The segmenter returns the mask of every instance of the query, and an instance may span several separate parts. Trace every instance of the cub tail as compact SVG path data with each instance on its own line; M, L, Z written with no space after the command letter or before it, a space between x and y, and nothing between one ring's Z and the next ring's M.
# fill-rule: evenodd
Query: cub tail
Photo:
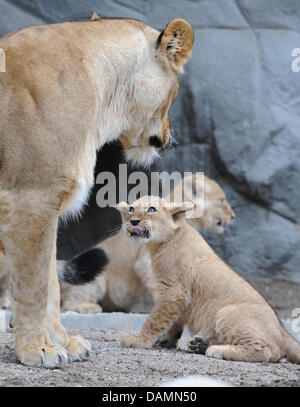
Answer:
M57 261L57 270L59 279L64 281L72 285L81 285L92 281L103 271L109 260L104 250L100 248L93 248L82 253L76 256L68 261Z
M299 343L286 332L285 331L283 349L284 353L287 357L290 362L296 363L300 364L300 343Z

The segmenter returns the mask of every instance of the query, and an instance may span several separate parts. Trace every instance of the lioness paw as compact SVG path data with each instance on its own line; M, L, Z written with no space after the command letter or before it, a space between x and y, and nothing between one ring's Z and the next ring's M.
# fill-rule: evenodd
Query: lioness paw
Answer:
M72 361L82 361L87 359L90 355L92 348L90 343L86 340L80 336L70 336L68 342L66 346L67 351L69 352Z
M41 367L52 368L62 368L71 363L71 357L67 351L62 346L53 344L53 345L46 346L40 347L36 345L32 345L28 344L19 349L16 350L16 355L22 364L29 366Z
M133 348L142 348L149 349L152 347L152 343L150 343L147 341L142 337L138 335L130 335L123 337L121 341L121 345L122 347Z

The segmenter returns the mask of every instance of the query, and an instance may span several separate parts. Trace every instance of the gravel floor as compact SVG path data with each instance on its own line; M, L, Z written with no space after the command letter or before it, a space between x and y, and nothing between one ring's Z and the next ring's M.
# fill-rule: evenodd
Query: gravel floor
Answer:
M157 386L179 377L193 375L203 375L211 378L220 379L232 385L239 386L300 386L300 365L284 362L273 364L234 362L212 359L199 355L188 353L186 345L187 338L180 339L180 350L146 350L124 349L120 347L120 339L126 334L125 330L132 332L139 331L143 320L143 316L135 316L132 323L121 315L112 316L106 315L104 329L90 329L89 322L89 317L85 319L86 324L80 325L89 329L68 329L69 333L82 335L91 341L94 350L90 359L85 362L75 362L64 369L49 370L40 368L28 368L17 362L12 349L13 343L13 332L0 332L0 386L68 386L85 387L95 386L99 387L128 386ZM251 284L263 294L268 301L276 310L282 319L290 318L292 310L300 307L300 285L268 279L250 279ZM120 331L111 329L112 325L116 325L115 329Z
M74 334L81 334L91 341L94 351L90 359L85 362L74 362L64 369L49 370L40 368L29 368L17 363L12 350L13 334L9 332L0 334L0 386L73 386L77 387L86 386L108 387L121 386L157 386L178 377L190 375L202 375L222 380L236 386L300 386L300 365L288 363L267 364L255 363L234 362L212 359L199 355L192 354L185 351L187 339L181 339L180 344L180 350L146 350L124 349L120 347L119 342L124 333L111 330L90 330L68 330Z

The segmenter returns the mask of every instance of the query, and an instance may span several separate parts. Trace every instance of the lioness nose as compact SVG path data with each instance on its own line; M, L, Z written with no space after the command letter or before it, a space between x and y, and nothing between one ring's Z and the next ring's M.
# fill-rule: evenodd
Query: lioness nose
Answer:
M156 136L151 136L149 142L151 147L152 146L157 148L161 148L163 144L163 143L158 137L158 136L154 135Z
M136 220L132 220L130 221L133 226L139 225L137 224L141 221L138 219L134 219Z

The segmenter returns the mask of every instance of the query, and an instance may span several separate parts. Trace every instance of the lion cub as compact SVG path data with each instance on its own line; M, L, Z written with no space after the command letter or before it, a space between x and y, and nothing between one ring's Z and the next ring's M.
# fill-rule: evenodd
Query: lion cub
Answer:
M192 351L211 357L228 360L258 362L275 362L285 355L293 362L300 363L300 346L282 327L274 311L259 293L218 257L198 232L184 221L185 212L192 209L192 204L187 202L177 206L170 206L166 200L156 197L142 197L130 206L123 203L119 205L126 229L133 238L146 242L152 258L154 271L158 284L159 294L154 307L139 335L130 335L122 338L122 347L150 348L156 343L170 347L176 345L186 323L194 336L189 345Z
M101 312L101 308L98 304L99 301L103 307L104 311L120 311L131 312L135 307L139 307L139 301L146 296L149 291L154 299L156 286L153 274L150 255L145 245L137 245L135 241L129 240L124 233L118 233L98 244L96 248L103 249L111 260L105 269L105 273L101 273L94 281L83 286L74 286L60 282L61 289L62 311L70 310L83 313L88 312ZM218 234L223 233L225 228L233 222L235 214L226 197L225 193L217 182L205 176L197 178L196 174L189 174L179 181L165 198L171 201L178 195L182 194L182 199L195 203L195 209L203 208L203 214L195 212L195 217L188 219L189 224L198 230L206 229ZM77 267L78 272L86 270L86 259L90 253L89 265L93 265L94 261L93 254L94 248L85 253L85 260L82 265L80 254L76 259L76 263L59 261L57 269L72 268ZM198 201L193 192L197 190L204 194Z

